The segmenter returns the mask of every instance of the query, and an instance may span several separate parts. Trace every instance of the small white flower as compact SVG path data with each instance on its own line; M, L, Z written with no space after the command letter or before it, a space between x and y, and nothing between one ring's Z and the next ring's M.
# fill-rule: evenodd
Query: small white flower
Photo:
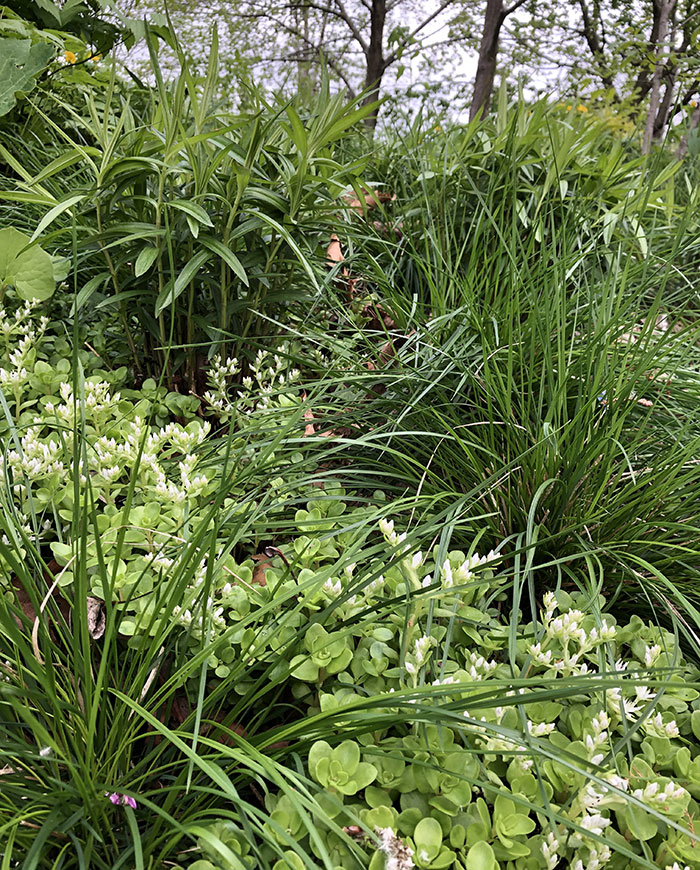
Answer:
M384 518L379 521L379 526L380 530L389 543L396 544L398 540L398 537L394 530L394 520L388 520Z
M323 585L323 590L333 597L338 597L342 592L342 584L339 578L335 583L330 577Z
M658 644L654 644L652 647L647 646L644 654L644 662L647 667L652 667L655 663L661 653L661 648Z
M527 727L528 733L532 736L539 737L547 735L553 732L555 728L555 724L542 722L536 724L529 720L527 722Z
M395 834L391 828L386 828L382 829L375 829L380 838L380 842L378 847L378 851L384 854L386 859L385 864L385 870L411 870L415 867L412 850Z

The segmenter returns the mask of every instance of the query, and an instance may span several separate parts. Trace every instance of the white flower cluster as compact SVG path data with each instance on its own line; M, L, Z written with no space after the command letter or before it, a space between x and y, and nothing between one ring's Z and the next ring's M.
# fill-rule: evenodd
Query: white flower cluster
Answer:
M577 858L572 864L572 870L598 870L611 860L612 854L610 848L601 844L590 845L593 841L589 840L586 859ZM603 828L598 829L590 826L589 830L599 835L601 830L607 825L603 825ZM596 816L596 825L600 819L609 825L610 821Z
M13 470L16 478L25 476L31 481L55 472L59 473L64 470L64 464L60 457L60 445L51 438L46 442L40 439L41 426L35 426L27 429L20 439L20 449L7 451L7 466ZM5 468L5 458L0 455L0 472Z
M7 400L14 400L17 406L21 403L21 389L28 381L39 344L48 324L48 318L44 316L37 318L33 315L40 302L36 300L29 300L14 312L14 316L10 316L4 308L0 307L0 334L4 345L2 357L3 363L0 367L0 387L9 387L12 391L12 396L7 396Z
M348 597L343 605L348 616L359 603L364 606L383 589L385 580L383 575L379 575L375 579L364 585L360 593ZM342 595L346 584L351 584L356 566L354 562L343 567L342 576L330 577L325 580L321 588L324 593L333 601Z
M214 409L222 413L229 413L235 410L235 403L230 402L228 381L240 372L239 364L237 358L229 358L224 362L220 356L215 356L211 361L208 373L208 381L210 388L203 396L204 400Z
M192 581L183 591L183 605L176 605L173 609L173 616L176 621L185 628L190 630L195 638L201 638L206 634L206 642L211 643L217 635L226 630L228 626L222 601L232 590L231 584L227 583L221 588L220 593L221 598L216 599L209 595L203 603L201 599L201 590L206 578L208 561L205 555L200 561ZM220 552L215 555L217 559L221 556Z
M223 606L216 606L215 599L208 597L203 607L198 604L196 616L191 609L178 606L173 607L173 616L177 622L185 628L191 630L194 637L201 638L208 631L207 642L211 643L218 633L226 630L227 626Z
M545 638L529 646L528 652L536 663L551 668L557 673L567 676L575 674L585 674L590 672L587 663L582 660L584 656L603 644L615 638L617 630L603 619L599 627L593 627L587 631L583 628L584 612L574 609L554 617L557 606L554 594L549 592L544 595L545 610L542 617Z
M636 684L633 688L634 696L624 696L620 687L611 688L606 691L606 698L611 715L635 721L644 713L645 706L654 701L657 695L649 687ZM656 737L669 738L679 737L679 730L676 722L670 713L657 712L645 719L642 723L642 728L646 734ZM651 647L647 646L645 652L645 661L656 661L658 654L654 650L659 648L655 645ZM626 670L626 664L622 662L616 662L616 672L621 673Z
M545 610L543 614L544 637L538 642L529 645L528 651L534 662L563 676L582 675L596 676L597 672L583 658L598 647L615 638L617 630L603 618L600 625L587 630L583 627L584 615L582 611L574 609L555 617L557 606L554 594L549 592L544 595ZM600 730L585 737L590 762L600 764L603 757L598 750L606 738L610 722L607 714L621 720L622 718L636 720L642 715L645 706L654 701L657 695L646 686L635 684L628 688L615 687L605 691L607 713L601 713L595 721L600 723ZM669 713L658 712L642 721L643 731L650 736L671 738L679 736L678 725ZM644 659L645 665L650 668L656 664L662 651L658 643L645 648ZM615 664L614 673L623 675L627 670L627 664L619 659Z
M468 656L468 661L465 666L468 674L473 680L478 681L485 679L493 673L498 666L497 662L492 660L490 661L477 653L471 651Z
M376 831L379 836L379 840L378 851L385 856L385 870L412 870L415 866L413 859L413 853L410 847L405 844L394 832L391 828L383 828Z
M219 355L212 359L208 374L208 389L203 398L217 416L226 419L238 413L248 413L254 409L264 410L281 405L285 394L293 387L300 377L300 371L294 368L290 369L288 361L289 347L287 343L282 343L273 354L260 349L250 366L251 375L242 378L241 388L231 385L231 380L241 373L241 367L237 358L229 358L224 362Z
M33 483L54 475L77 473L82 484L86 483L86 471L96 482L103 481L108 499L110 487L121 479L125 483L136 467L140 483L164 503L182 505L189 499L199 497L209 482L206 473L194 473L201 457L196 449L206 438L210 430L208 422L187 427L172 423L150 432L145 420L138 416L122 424L118 434L91 436L92 432L103 430L119 416L117 408L120 398L118 393L112 394L109 383L85 381L85 402L75 403L72 386L66 383L60 385L60 393L65 403L46 409L56 417L35 417L34 425L29 427L21 437L19 449L8 451L6 464L14 473L18 488L21 477ZM85 419L88 440L94 438L86 453L86 464L82 457L75 459L72 455L72 438L60 437L65 426L73 426L76 416ZM41 437L47 428L50 435ZM4 464L0 457L0 471Z
M331 598L338 598L342 593L342 582L340 579L334 580L332 578L328 578L324 583L322 588Z
M550 831L544 839L541 847L543 856L546 863L546 870L554 870L560 860L560 856L558 852L559 846L559 842L554 833Z
M436 641L428 635L423 635L415 641L414 648L412 652L411 658L407 658L405 662L405 668L408 674L415 677L420 669L426 662L432 647Z
M80 422L83 414L92 421L99 422L115 414L121 398L119 392L111 394L111 386L108 382L86 379L80 390L84 390L84 402L82 395L75 396L72 384L64 382L59 385L59 392L63 403L56 405L50 402L46 403L45 408L49 414L54 414L64 425L73 426L76 421Z
M475 579L474 571L478 568L488 564L497 560L499 556L491 550L486 556L479 556L476 552L471 556L466 558L454 571L448 558L443 563L441 571L441 583L443 589L449 589L457 585L463 585Z
M672 800L682 799L686 793L684 788L675 784L671 779L662 790L659 783L655 781L648 784L642 789L635 789L630 793L636 798L648 804L657 804L662 807L668 804Z
M617 795L605 786L597 784L587 783L580 791L577 797L578 804L587 812L592 812L596 811L603 806L607 806L616 801ZM612 786L619 791L624 792L628 790L629 784L628 780L612 772L608 772L602 777Z
M387 542L397 550L401 563L409 577L414 588L431 586L435 581L431 574L426 574L420 581L418 573L424 561L423 553L419 551L409 555L410 547L406 542L407 537L406 533L398 533L395 529L394 521L384 518L378 522L379 528ZM455 569L449 559L445 560L440 570L440 580L442 589L448 589L468 583L476 578L475 570L497 561L500 557L493 551L482 557L477 552L465 558Z
M610 720L608 714L603 710L593 717L592 724L592 733L585 735L584 740L589 759L593 764L598 765L602 764L604 757L604 753L600 751L608 741L608 729L610 725Z

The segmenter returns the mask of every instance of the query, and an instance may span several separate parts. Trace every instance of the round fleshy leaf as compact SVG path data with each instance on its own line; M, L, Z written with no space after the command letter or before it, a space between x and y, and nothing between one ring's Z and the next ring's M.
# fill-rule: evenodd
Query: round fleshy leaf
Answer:
M442 845L442 829L438 821L430 817L422 819L416 826L413 837L418 855L426 857L421 860L429 862L435 859L439 853Z
M470 848L466 858L466 866L467 870L494 870L498 867L493 850L489 843L482 841L477 843Z
M348 740L343 742L336 747L333 753L334 757L342 766L345 772L349 775L353 775L359 765L360 759L360 749L354 741Z

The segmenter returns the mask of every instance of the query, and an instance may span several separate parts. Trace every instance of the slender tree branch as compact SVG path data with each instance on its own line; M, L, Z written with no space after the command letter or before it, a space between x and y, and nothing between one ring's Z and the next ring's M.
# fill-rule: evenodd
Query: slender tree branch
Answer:
M355 39L360 45L365 53L366 55L369 50L369 45L360 32L352 18L348 13L345 7L343 0L335 0L335 3L343 19L350 29Z
M443 0L439 7L403 39L401 41L395 50L385 59L384 64L385 69L393 63L401 52L415 37L419 33L426 27L447 8L455 3L457 0ZM525 0L520 1L525 3Z
M526 2L526 0L516 0L511 6L504 9L503 12L503 17L504 19L509 16Z
M267 18L292 35L302 40L308 47L313 49L317 55L320 51L320 47L307 37L301 30L286 22L268 14ZM328 65L337 75L346 87L350 99L356 99L356 91L337 62L331 55L324 53L325 59Z
M347 15L347 11L344 13L330 5L322 5L311 0L302 0L302 3L286 3L275 6L275 10L298 10L301 8L306 8L313 9L327 15L331 15L340 20L347 25L353 34L353 36L366 51L366 44L360 32L351 18ZM268 10L244 13L246 12L237 13L237 18L250 19L263 19L268 18L273 19L273 12ZM365 6L366 4L365 0L361 0Z
M579 6L581 10L583 22L583 29L582 34L591 52L594 62L598 69L598 74L603 84L613 92L615 101L620 100L615 87L613 78L605 67L605 60L604 53L598 33L597 23L592 20L589 8L584 0L579 0Z

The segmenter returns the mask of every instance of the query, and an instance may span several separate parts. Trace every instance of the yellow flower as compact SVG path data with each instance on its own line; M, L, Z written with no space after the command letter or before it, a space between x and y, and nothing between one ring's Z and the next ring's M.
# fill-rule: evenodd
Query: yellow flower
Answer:
M75 53L69 50L67 50L64 55L66 62L70 64L75 64L77 61L77 57Z
M440 125L436 125L434 129L436 132L440 132L441 131L441 127Z
M689 102L690 107L695 108L698 106L698 101L694 99L691 99Z
M585 105L581 104L577 106L577 111L582 112L584 113L589 111L587 107Z
M98 62L102 59L102 55L100 54L96 54L91 58L94 62Z
M572 107L571 105L567 105L567 111L571 111Z

